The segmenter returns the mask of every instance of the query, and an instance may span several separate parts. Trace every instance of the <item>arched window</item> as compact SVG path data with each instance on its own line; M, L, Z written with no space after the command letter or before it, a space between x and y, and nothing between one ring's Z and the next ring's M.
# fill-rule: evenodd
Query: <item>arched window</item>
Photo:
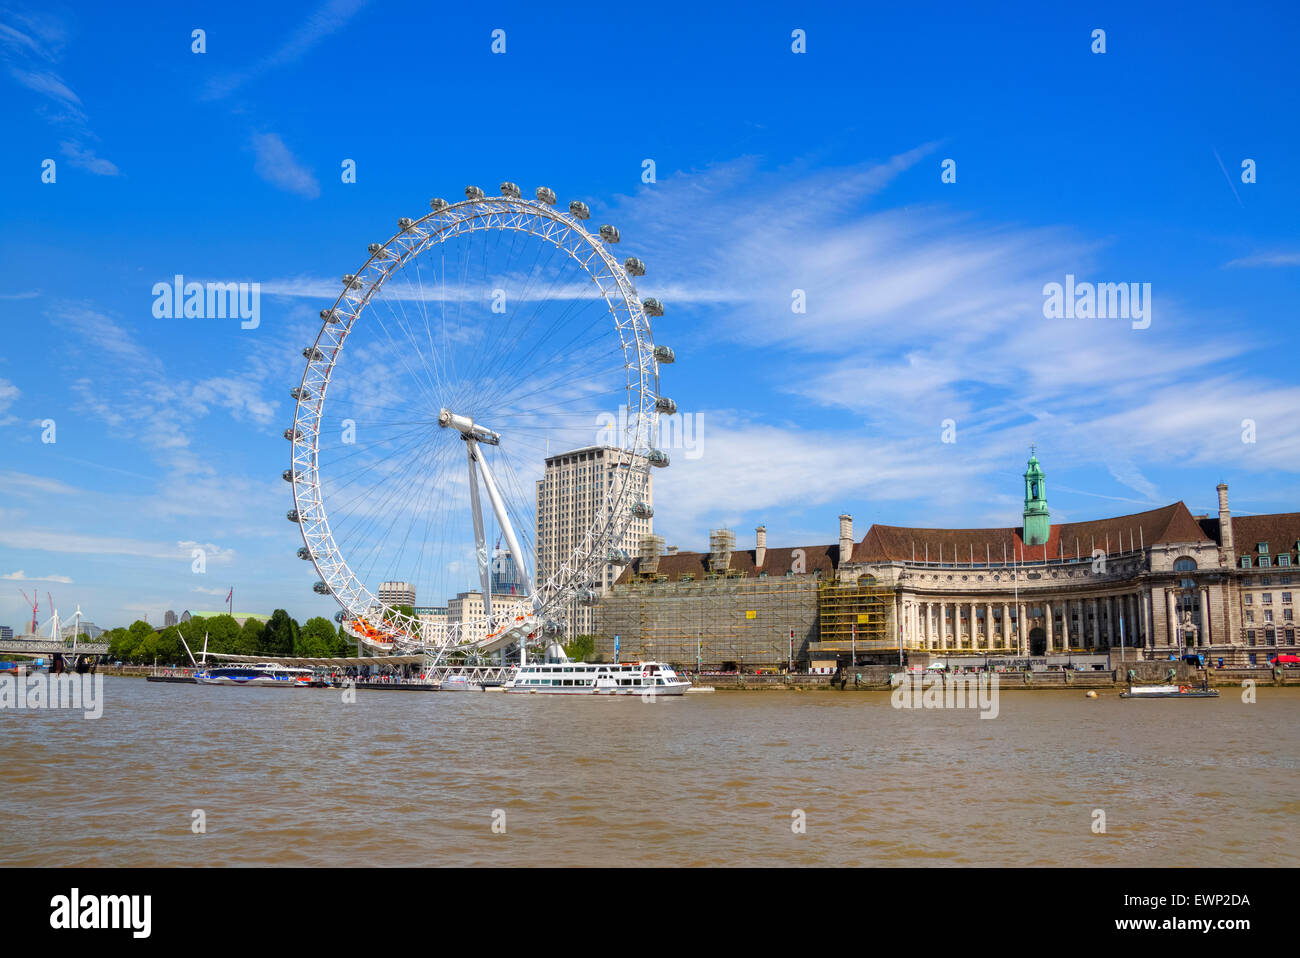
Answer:
M1197 570L1198 566L1195 560L1189 557L1181 557L1175 561L1173 568L1177 572L1188 572ZM1195 581L1190 578L1181 578L1179 584L1179 589L1195 589Z

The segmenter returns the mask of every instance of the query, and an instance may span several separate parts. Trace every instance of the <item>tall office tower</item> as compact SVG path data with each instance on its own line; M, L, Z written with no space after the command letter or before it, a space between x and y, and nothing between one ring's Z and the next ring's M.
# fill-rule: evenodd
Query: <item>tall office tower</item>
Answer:
M547 457L543 478L536 483L536 582L545 583L573 553L589 528L609 505L607 498L621 483L620 474L634 465L644 466L645 458L626 451L606 446L591 446ZM591 633L594 627L594 609L575 602L556 612L565 620L566 638ZM653 517L630 520L620 542L611 543L634 557L642 537L653 533ZM609 589L626 566L609 563L603 566L590 587L600 595ZM647 472L640 472L630 495L653 507L652 482Z
M177 625L177 614L172 610L166 610L164 618L164 627L169 627Z
M520 594L524 591L517 574L516 567L513 557L508 550L498 548L494 552L491 565L491 590L494 595L499 594L509 595Z
M416 593L415 586L410 583L397 581L381 582L378 597L381 603L390 607L405 605L414 607L416 599Z

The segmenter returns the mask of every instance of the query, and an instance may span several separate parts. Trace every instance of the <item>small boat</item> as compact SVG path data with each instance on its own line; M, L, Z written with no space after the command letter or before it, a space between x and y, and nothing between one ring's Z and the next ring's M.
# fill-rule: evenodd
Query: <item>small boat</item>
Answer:
M1120 698L1133 699L1179 698L1219 698L1219 692L1214 689L1209 689L1207 685L1201 688L1183 685L1166 685L1136 686L1130 685L1127 692L1120 693Z
M479 691L483 688L480 684L472 682L465 675L453 675L445 676L441 683L441 690L446 691Z

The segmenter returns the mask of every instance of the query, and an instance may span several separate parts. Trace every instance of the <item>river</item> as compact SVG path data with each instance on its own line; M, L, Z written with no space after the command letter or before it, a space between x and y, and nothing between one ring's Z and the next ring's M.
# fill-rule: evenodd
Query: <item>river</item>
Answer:
M94 721L70 711L0 711L0 865L947 865L1294 866L1300 864L1300 689L1261 688L1253 705L1229 688L1216 700L1132 702L1106 691L1092 701L1075 691L1005 691L992 721L970 710L896 710L887 692L725 692L656 700L465 693L359 692L350 705L337 690L202 687L106 677L104 714ZM193 832L198 809L207 831Z

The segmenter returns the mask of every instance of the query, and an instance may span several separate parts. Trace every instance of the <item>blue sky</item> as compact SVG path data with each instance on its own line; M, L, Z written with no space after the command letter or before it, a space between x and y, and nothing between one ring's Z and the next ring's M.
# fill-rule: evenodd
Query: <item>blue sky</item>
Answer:
M654 333L679 353L662 388L700 421L701 454L655 474L656 530L684 549L704 547L710 527L732 525L746 548L761 521L774 545L834 541L840 511L853 513L859 539L869 524L1017 525L1026 448L1037 442L1056 522L1125 513L1183 499L1195 513L1213 509L1215 482L1228 480L1236 513L1300 509L1296 302L1300 287L1300 112L1294 66L1300 19L1293 4L1001 6L992 14L928 4L820 10L806 5L523 5L434 9L425 4L335 2L281 5L231 3L138 11L55 4L6 6L0 14L0 84L7 108L0 214L0 624L23 622L22 589L50 592L65 616L77 604L103 627L171 609L218 607L233 584L238 610L333 614L294 553L283 431L326 289L435 195L457 199L466 183L548 185L622 230L621 252L648 263L639 291L666 302ZM228 320L155 319L151 287L174 276L263 284L262 321L256 330ZM1044 318L1042 287L1070 274L1082 281L1151 283L1152 321ZM207 573L191 572L192 547L207 550ZM791 30L806 30L807 53L791 52ZM190 52L193 29L206 30L207 53ZM807 313L791 312L793 289L806 291ZM356 183L341 182L342 160L356 160ZM1256 161L1257 183L1240 181L1244 159ZM496 28L506 30L506 54L490 52ZM642 183L643 159L655 160L657 182ZM1090 52L1096 28L1106 30L1106 53ZM956 161L956 183L941 182L943 160ZM56 442L40 441L44 419L56 421ZM56 161L56 182L41 182L44 159ZM956 443L940 441L945 419L955 421Z

